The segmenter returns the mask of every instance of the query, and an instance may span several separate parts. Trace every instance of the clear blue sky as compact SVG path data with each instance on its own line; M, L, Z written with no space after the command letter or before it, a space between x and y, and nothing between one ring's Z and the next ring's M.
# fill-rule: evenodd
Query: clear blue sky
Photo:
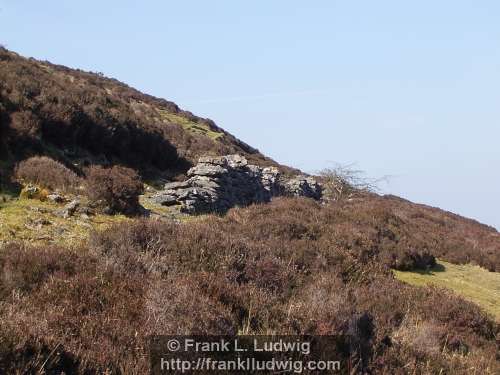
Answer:
M0 43L21 54L87 70L103 72L151 94L171 100L199 115L212 118L221 126L280 162L313 172L329 166L332 162L355 163L370 176L392 175L390 182L382 187L386 191L415 201L434 205L500 227L500 2L475 0L366 1L281 1L275 0L243 1L125 1L0 0Z

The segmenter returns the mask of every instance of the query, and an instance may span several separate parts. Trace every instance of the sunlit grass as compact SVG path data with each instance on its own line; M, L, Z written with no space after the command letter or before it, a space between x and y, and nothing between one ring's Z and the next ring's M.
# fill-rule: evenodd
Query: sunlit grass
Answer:
M479 305L486 311L493 315L500 322L500 273L496 272L490 272L478 266L472 265L457 265L446 262L440 260L435 268L428 271L414 271L410 272L394 271L397 279L416 286L433 285L451 289L464 298Z
M169 122L178 124L188 131L197 134L201 134L207 136L212 139L215 140L225 135L221 132L212 131L209 126L200 123L194 122L182 116L162 110L160 110L161 117Z
M86 240L93 229L103 229L110 224L121 221L128 220L124 215L116 215L112 216L99 214L88 217L81 217L79 214L69 218L64 218L55 214L57 210L61 210L65 205L47 202L43 202L35 199L13 199L6 202L0 202L0 243L5 243L13 241L20 241L35 244L53 244L74 246L82 243Z

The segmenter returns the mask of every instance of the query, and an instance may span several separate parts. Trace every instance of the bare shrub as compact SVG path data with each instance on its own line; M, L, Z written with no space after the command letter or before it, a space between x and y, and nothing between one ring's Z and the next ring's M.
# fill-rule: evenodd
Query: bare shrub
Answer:
M405 320L394 335L394 340L408 346L415 351L417 355L422 356L426 354L434 355L439 353L443 349L446 332L443 326L435 322L431 321L417 322Z
M353 165L346 165L338 164L333 167L324 169L320 173L321 178L322 176L324 187L324 197L329 200L338 201L351 199L357 196L378 191L378 184L388 178L373 179L366 177L363 171L353 168Z
M81 181L77 174L72 171L59 162L45 156L36 156L25 160L18 164L15 169L15 175L18 180L25 183L31 183L50 189L60 189L64 191L70 191L76 189Z
M88 169L85 183L86 189L86 193L92 201L103 204L112 213L136 214L139 210L139 195L143 193L143 185L137 173L132 169L119 166L114 166L110 168L104 168L100 166L93 166Z

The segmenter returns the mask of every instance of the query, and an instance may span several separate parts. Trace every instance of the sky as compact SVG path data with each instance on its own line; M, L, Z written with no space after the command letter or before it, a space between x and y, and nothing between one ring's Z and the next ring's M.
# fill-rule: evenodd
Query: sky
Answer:
M70 1L0 0L0 43L20 54L86 70L102 72L150 94L170 100L198 115L212 119L220 126L279 162L313 173L339 164L353 164L372 178L391 176L380 187L382 191L451 211L500 228L500 1L422 0L417 1L383 0L322 1L268 0L156 1L102 0Z

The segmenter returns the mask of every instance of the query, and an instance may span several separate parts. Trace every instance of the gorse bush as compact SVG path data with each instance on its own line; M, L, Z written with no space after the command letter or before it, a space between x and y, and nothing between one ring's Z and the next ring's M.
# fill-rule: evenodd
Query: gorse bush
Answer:
M50 189L58 189L66 191L75 190L81 182L81 179L76 174L61 163L45 156L35 156L20 162L15 169L15 175L18 180L24 183L31 183Z
M144 188L139 176L135 171L129 168L117 166L106 168L99 166L91 166L86 172L85 189L86 193L91 200L102 205L112 213L116 213L133 214L137 213L140 207L139 202L139 195L143 193Z

